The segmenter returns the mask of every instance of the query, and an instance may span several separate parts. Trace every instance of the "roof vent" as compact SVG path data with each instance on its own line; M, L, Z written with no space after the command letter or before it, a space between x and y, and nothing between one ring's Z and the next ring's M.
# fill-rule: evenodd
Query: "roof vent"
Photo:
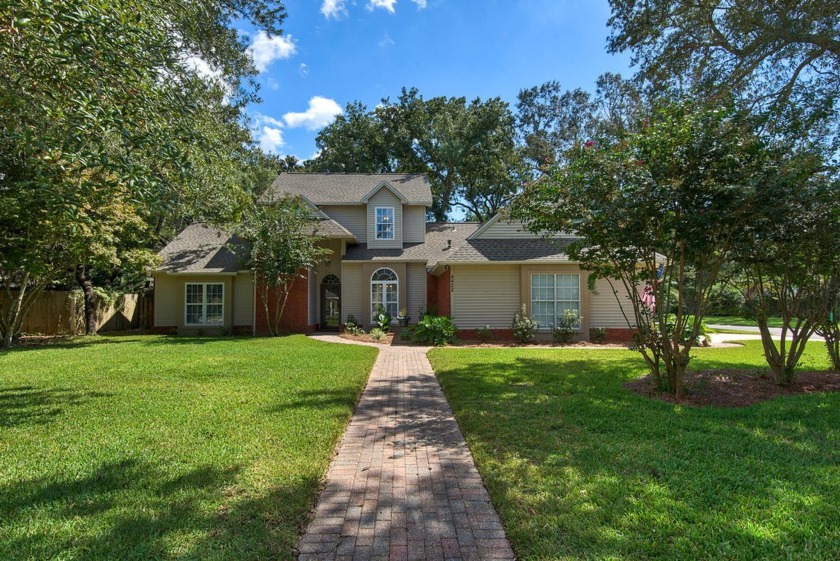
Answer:
M447 248L445 249L451 249L452 241L453 240L449 239L447 241Z

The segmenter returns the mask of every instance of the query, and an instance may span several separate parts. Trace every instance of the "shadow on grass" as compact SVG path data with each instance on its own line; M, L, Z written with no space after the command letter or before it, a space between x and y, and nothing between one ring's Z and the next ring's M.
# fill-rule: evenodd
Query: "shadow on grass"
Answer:
M113 394L94 391L84 391L62 388L37 388L33 386L0 387L0 428L6 428L24 425L37 425L51 422L64 412L67 407L78 406L92 399L108 397Z
M64 555L92 560L173 558L186 559L291 559L296 537L317 492L319 482L310 477L285 486L275 486L256 496L237 490L236 481L242 470L240 466L221 468L210 466L199 467L175 476L157 465L133 459L102 465L83 476L37 479L0 487L0 517L7 537L0 544L0 558L12 560L51 558Z
M840 396L825 394L779 399L743 409L691 408L645 399L626 390L623 383L644 373L644 364L635 356L593 355L592 359L529 356L519 352L507 360L489 360L489 354L441 365L437 374L475 454L479 466L520 558L587 557L701 558L778 555L780 551L811 551L814 558L836 558L840 551L837 537L820 531L840 516L839 435L832 427L840 426ZM756 368L756 364L726 363L726 368Z

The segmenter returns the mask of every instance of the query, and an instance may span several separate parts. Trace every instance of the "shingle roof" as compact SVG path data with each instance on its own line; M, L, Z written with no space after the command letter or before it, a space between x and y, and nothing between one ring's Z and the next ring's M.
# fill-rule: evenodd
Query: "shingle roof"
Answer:
M269 201L284 195L300 195L316 205L361 204L364 197L383 182L387 182L406 199L407 204L428 206L432 206L432 195L428 179L425 174L374 174L310 173L281 173L262 197L262 201Z
M316 230L317 233L328 238L349 239L356 240L355 234L353 234L339 223L332 219L327 218L319 221Z
M457 250L465 241L480 225L475 223L428 223L426 227L426 243L407 244L401 249L369 249L365 243L348 247L343 259L347 261L425 261L430 268ZM447 241L451 239L451 248Z
M223 229L206 224L199 223L189 226L158 253L164 259L160 271L184 273L189 272L213 273L234 272L241 270L241 262L247 251L247 242Z
M575 240L571 238L553 239L534 238L536 239L475 239L467 241L445 260L448 262L477 262L532 261L570 261L564 250Z

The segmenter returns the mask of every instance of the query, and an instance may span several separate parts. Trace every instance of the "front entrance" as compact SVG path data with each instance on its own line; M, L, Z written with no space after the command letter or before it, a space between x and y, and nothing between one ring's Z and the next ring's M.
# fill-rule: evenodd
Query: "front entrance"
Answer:
M321 284L320 315L320 330L339 331L341 312L341 287L339 278L334 275L327 275L323 280Z

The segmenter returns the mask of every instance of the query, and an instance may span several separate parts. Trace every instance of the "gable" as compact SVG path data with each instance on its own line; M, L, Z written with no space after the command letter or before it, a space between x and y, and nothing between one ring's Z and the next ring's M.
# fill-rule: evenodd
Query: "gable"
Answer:
M538 239L542 237L527 230L520 220L512 220L504 218L500 215L496 215L480 227L469 239Z

